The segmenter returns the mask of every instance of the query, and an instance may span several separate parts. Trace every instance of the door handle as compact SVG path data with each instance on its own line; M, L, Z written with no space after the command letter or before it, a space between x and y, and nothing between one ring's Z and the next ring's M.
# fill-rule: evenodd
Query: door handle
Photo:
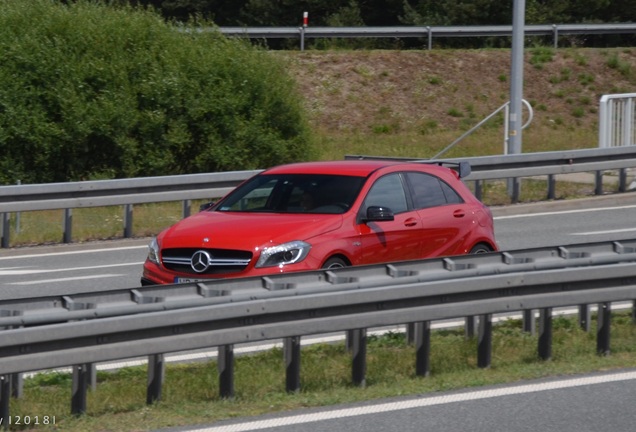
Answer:
M409 218L404 221L404 225L407 227L411 227L417 225L418 221L417 219L413 218Z
M464 210L456 210L453 212L453 216L457 218L461 218L465 216L465 214Z

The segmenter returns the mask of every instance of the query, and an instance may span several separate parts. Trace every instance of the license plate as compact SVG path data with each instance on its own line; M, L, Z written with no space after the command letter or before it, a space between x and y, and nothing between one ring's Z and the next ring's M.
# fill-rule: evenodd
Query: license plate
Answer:
M202 282L207 281L207 279L187 278L179 277L175 277L174 282L174 283L178 284L187 283L191 283Z

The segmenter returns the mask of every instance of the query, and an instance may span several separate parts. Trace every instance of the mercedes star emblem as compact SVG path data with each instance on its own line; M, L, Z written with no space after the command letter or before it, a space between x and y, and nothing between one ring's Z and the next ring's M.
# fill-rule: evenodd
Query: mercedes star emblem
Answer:
M199 250L194 253L191 258L191 266L194 271L198 273L202 273L206 271L209 267L211 262L212 257L208 252L203 250Z

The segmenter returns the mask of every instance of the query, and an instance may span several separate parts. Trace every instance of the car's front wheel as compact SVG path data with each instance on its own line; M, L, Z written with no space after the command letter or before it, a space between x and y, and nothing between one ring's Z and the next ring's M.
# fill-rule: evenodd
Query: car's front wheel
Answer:
M331 257L323 264L322 268L325 269L333 269L347 267L348 263L342 259L338 257Z
M492 252L492 251L489 246L488 246L484 244L478 244L471 249L470 254L479 254Z

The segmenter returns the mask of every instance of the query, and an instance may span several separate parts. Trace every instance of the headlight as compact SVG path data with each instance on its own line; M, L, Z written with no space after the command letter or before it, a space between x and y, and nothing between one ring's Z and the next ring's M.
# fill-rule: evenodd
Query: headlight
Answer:
M284 244L263 249L256 265L256 268L284 265L296 263L302 261L307 255L312 245L302 241L293 241Z
M158 242L157 241L155 237L148 246L148 260L154 263L159 264L160 264L160 260L159 257L160 255Z

